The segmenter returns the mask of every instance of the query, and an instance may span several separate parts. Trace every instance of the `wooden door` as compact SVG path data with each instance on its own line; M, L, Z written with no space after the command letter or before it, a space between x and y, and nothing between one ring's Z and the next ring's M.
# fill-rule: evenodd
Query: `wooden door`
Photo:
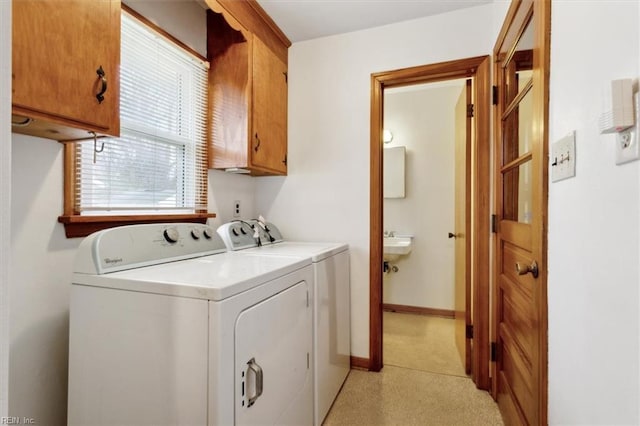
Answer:
M549 16L549 0L513 1L494 51L494 66L497 94L495 154L497 231L496 242L496 264L494 280L494 335L497 355L494 373L494 392L506 424L547 424L547 320L546 275L547 146L548 100Z
M22 0L13 2L13 39L12 102L16 113L40 118L51 117L55 122L92 129L115 135L119 135L119 79L120 37L120 2L115 0L91 2L80 0L67 0L63 2L46 0ZM96 96L103 88L103 80L98 74L99 69L103 69L106 88L103 101L99 102Z
M253 36L253 96L252 119L253 125L251 149L251 162L253 166L265 169L275 174L286 174L287 170L287 108L288 86L287 65L258 38Z
M470 170L473 104L471 99L472 81L468 79L462 89L457 101L455 109L455 232L450 234L448 238L455 238L455 334L456 346L466 373L471 375L471 336L472 325L471 312L471 219L470 215L471 187L471 175Z

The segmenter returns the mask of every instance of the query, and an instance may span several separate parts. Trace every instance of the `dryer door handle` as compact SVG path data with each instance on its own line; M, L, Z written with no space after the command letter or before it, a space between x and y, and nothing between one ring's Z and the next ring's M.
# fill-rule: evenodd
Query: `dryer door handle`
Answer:
M251 407L255 402L263 393L263 370L256 362L254 357L248 363L248 370L247 374L252 371L255 375L255 388L253 396L249 396L248 401L248 407Z

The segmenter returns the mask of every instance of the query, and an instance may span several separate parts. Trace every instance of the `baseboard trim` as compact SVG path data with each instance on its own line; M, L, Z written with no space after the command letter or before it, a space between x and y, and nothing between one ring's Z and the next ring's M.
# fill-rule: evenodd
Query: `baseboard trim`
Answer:
M444 317L449 318L455 318L455 311L453 310L430 308L414 306L407 305L389 304L382 304L383 311L395 312L402 313L407 313L423 315L427 315Z
M355 356L351 356L350 363L351 361L351 368L368 370L369 369L370 361L368 358L357 357Z

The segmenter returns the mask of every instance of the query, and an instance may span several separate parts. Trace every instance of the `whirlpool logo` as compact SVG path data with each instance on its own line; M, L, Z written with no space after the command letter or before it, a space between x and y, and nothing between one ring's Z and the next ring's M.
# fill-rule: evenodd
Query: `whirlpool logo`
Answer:
M106 264L110 264L109 265L121 263L124 260L121 258L105 258L104 260Z

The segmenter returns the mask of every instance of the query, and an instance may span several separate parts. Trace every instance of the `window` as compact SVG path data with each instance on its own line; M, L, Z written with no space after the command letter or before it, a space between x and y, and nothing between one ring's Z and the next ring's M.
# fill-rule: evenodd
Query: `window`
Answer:
M69 234L69 225L75 223L92 224L90 228L81 232L84 236L95 230L124 223L179 220L206 221L207 201L207 155L206 132L208 63L204 59L197 57L133 16L123 12L121 23L120 111L121 129L119 138L103 138L75 142L69 145L65 162L66 176L73 176L73 184L65 184L65 214L60 221L65 223L68 236L82 236Z

